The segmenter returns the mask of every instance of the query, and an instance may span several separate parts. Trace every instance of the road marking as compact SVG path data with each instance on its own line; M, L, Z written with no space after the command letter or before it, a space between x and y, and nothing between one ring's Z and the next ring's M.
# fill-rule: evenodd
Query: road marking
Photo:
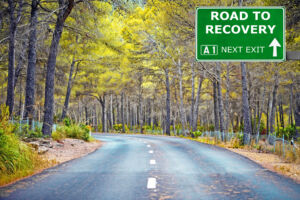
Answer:
M148 144L147 147L151 148L150 147L152 146Z
M148 178L147 188L150 189L155 189L156 187L156 178Z
M153 154L153 150L149 150L149 153L152 154Z
M150 164L153 165L157 164L156 163L156 161L154 160L150 160Z

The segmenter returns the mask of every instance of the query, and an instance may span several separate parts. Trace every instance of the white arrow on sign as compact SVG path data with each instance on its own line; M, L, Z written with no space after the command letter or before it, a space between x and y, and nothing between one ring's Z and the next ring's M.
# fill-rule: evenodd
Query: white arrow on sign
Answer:
M277 47L281 47L281 46L275 37L271 43L270 43L269 47L273 47L273 57L277 57Z

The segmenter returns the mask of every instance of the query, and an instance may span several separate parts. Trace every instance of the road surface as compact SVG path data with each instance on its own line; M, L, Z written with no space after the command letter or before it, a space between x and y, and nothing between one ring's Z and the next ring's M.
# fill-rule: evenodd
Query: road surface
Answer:
M219 199L300 199L300 185L291 180L265 169L246 158L221 148L184 139L171 137L139 135L97 134L96 138L104 142L103 146L98 150L86 156L46 170L41 173L4 188L0 188L0 199L11 199L16 200L21 199L36 200L34 199L73 200L98 199L113 200L176 199L180 200Z

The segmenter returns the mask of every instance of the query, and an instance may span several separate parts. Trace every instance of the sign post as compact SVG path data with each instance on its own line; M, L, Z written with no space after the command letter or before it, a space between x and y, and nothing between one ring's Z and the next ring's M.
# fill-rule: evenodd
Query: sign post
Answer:
M285 11L284 7L222 7L201 7L196 9L196 57L197 61L208 61L212 62L227 61L244 61L251 62L255 61L266 62L276 62L285 61L286 56L285 43Z

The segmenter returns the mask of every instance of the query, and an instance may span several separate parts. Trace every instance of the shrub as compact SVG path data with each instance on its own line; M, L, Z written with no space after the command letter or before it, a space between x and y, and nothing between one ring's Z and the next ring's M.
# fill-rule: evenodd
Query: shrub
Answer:
M123 131L122 130L122 124L114 124L113 127L114 131L119 132Z
M215 127L214 129L214 125L210 124L208 127L208 131L214 131Z
M196 138L200 137L202 134L202 132L198 130L199 131L196 131L192 132L192 135Z
M59 129L57 129L57 130L53 132L51 136L53 140L57 140L56 141L64 139L66 136L63 131L62 131Z
M243 134L241 134L237 133L231 140L231 147L234 148L240 148L243 144Z
M282 127L276 128L275 131L277 137L282 138L284 135L285 139L291 139L295 134L295 125L288 125L288 126L284 128Z
M63 121L64 125L68 127L71 126L71 120L68 118L64 118Z
M88 126L82 124L80 125L78 125L74 124L70 126L66 126L58 127L56 131L52 133L52 137L54 140L58 140L62 139L66 137L72 138L86 140L84 141L89 141L90 138L89 133L90 130L89 130ZM53 135L54 133L54 137Z
M10 182L13 180L32 174L36 170L42 168L45 166L49 166L49 162L40 158L37 153L24 143L19 140L18 136L15 135L13 131L15 127L9 123L8 118L9 117L8 108L2 105L0 111L0 185L2 185Z

